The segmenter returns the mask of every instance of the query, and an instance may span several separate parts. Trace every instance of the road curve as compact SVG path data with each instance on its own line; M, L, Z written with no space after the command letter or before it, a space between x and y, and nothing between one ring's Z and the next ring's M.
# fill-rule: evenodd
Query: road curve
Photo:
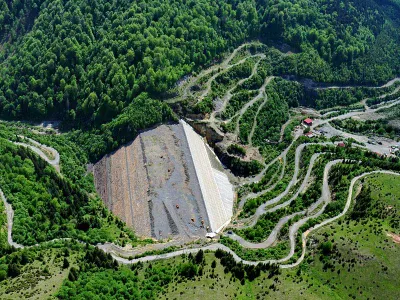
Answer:
M51 165L59 172L60 172L60 156L58 151L51 147L41 144L33 139L22 136L19 136L20 138L29 140L30 144L25 143L21 142L14 142L14 144L21 146L26 147L30 149L40 156L41 158ZM41 149L44 149L50 152L54 157L54 159L50 159Z
M243 48L251 44L252 43L245 43L236 48L228 57L219 64L212 66L209 68L201 72L195 77L191 77L186 83L182 93L182 98L186 98L189 93L191 87L202 77L220 68L226 68L229 64L229 63L233 58L236 54L239 51Z
M290 268L298 266L304 259L306 251L306 239L308 235L312 232L317 230L322 227L344 216L350 207L353 195L353 189L356 182L362 178L369 175L379 173L388 174L393 175L400 176L400 173L384 170L375 171L364 173L352 179L349 190L347 201L344 209L341 213L336 216L326 220L316 225L308 230L302 234L302 253L299 259L295 263L281 266L279 267L284 268Z
M315 218L322 214L331 197L328 184L328 174L331 167L343 160L337 160L329 162L326 166L325 165L322 194L318 202L314 205L314 209L323 203L322 208L317 212L295 223L289 228L290 250L289 254L284 258L277 260L253 261L247 261L242 259L229 248L219 243L215 243L204 247L184 249L165 254L157 255L153 255L131 260L117 256L115 250L108 248L102 249L109 253L119 262L125 264L131 264L139 262L150 261L169 258L184 254L194 253L200 250L204 250L214 251L218 249L221 249L233 255L235 261L250 265L255 265L259 263L272 263L279 264L281 268L291 268L297 266L304 258L306 250L306 238L309 233L339 218L345 214L349 208L351 203L353 187L356 181L365 176L376 173L383 173L396 175L400 175L399 173L388 171L375 171L366 173L354 178L351 182L349 189L349 193L346 205L342 213L334 217L324 221L308 230L302 235L302 254L297 262L290 264L283 264L293 257L295 251L296 239L296 234L301 226L302 226L311 218ZM1 191L1 196L6 207L8 223L8 242L15 247L19 248L23 248L24 246L13 242L11 237L12 229L12 224L13 211L11 206L7 201L2 192ZM47 242L48 243L63 240L72 240L67 238L65 239L57 239ZM29 247L35 247L40 245L34 245ZM313 209L309 209L308 214Z
M225 66L223 67L221 66L217 69L221 68L222 69L221 72L218 72L211 77L209 79L206 83L206 88L200 96L199 96L197 101L196 104L200 103L209 93L211 90L212 83L215 79L217 77L223 73L227 72L229 70L234 67L243 63L247 60L251 58L257 57L261 57L262 58L266 56L262 54L256 54L254 55L248 56L244 58L238 62L234 64Z
M381 105L375 108L370 108L365 111L363 110L352 111L341 115L332 117L327 119L316 120L314 121L312 127L311 125L311 129L315 129L317 127L325 124L330 122L334 120L341 120L364 114L367 112L370 113L376 112L383 109L389 108L396 105L400 103L400 99L396 99L398 100L391 101L390 103L385 103L385 105Z
M268 238L263 242L257 244L235 238L244 247L256 249L268 247L274 243L281 228L292 218L298 215L305 215L306 217L292 224L289 228L290 251L286 257L278 260L254 261L247 261L242 259L234 252L229 248L219 243L213 243L203 247L197 247L184 249L165 254L148 256L131 260L119 256L117 255L129 256L127 251L116 245L111 243L100 244L96 246L109 253L118 261L125 264L132 264L141 261L150 261L174 257L183 254L194 253L200 250L206 250L213 251L220 249L232 254L235 261L250 265L255 265L259 263L274 263L279 264L281 268L291 268L299 265L305 256L306 250L306 239L309 233L316 230L336 220L344 215L348 210L351 204L353 193L354 184L362 177L375 173L383 173L396 175L400 176L399 173L388 171L376 171L365 173L354 178L351 182L347 201L344 210L339 215L323 221L308 230L302 234L302 253L299 259L295 263L287 264L288 260L292 259L296 248L296 237L299 229L310 219L320 216L331 199L328 183L328 177L330 168L334 165L341 162L343 160L334 160L325 165L324 174L323 185L321 193L321 197L306 210L285 217L280 220ZM301 152L306 145L320 144L324 145L333 143L309 143L300 145L296 149L294 174L285 191L275 198L262 205L257 209L256 216L265 213L265 209L268 205L275 204L282 200L289 192L293 186L297 184L298 179L300 156ZM29 139L31 144L21 143L16 144L27 147L31 149L59 171L59 162L60 158L58 153L55 149L43 145L33 140ZM251 57L261 56L260 54L248 56L233 64L229 64L238 51L249 44L245 44L235 49L233 53L220 64L209 69L189 81L195 82L201 77L221 67L223 73L228 69L243 62ZM9 244L17 248L24 248L24 246L16 243L12 240L12 232L14 212L0 188L0 195L5 205L7 216L7 232ZM289 200L272 208L267 211L273 211L290 204L301 191L305 189L314 163L317 158L315 153L311 159L307 173L302 184L293 197ZM246 181L245 183L251 183L260 181L269 167L281 157L286 161L286 156L289 150L298 137L296 135L291 144L277 157L268 164L265 167L258 175ZM312 128L331 121L335 119L345 119L365 112L357 111L315 122ZM366 107L366 111L370 112L374 112L400 103L400 98L375 108ZM49 159L41 149L45 149L54 155L56 159ZM260 193L247 195L241 202L243 207L244 201L252 197L260 195ZM207 82L207 89L211 88L211 83L218 74L211 77ZM188 84L184 89L184 93L183 98L189 92L191 84ZM381 87L387 87L400 79L396 78ZM47 243L63 240L72 240L67 238L65 239L56 239ZM227 97L224 102L226 104L229 100ZM253 68L252 75L254 75L255 68ZM286 169L283 167L282 175ZM333 86L325 88L337 88ZM267 83L265 81L264 90ZM32 247L39 246L34 244Z
M341 217L346 213L350 206L352 197L352 192L355 182L361 178L374 173L382 173L400 176L400 174L394 172L381 170L383 171L376 171L365 173L353 179L350 185L348 199L346 205L342 213L315 226L303 233L302 238L302 247L303 249L302 254L296 262L291 264L282 264L293 256L292 252L286 257L282 259L276 260L252 261L243 260L233 251L225 245L219 243L215 243L202 247L184 249L164 254L147 256L135 259L127 259L116 255L114 251L108 251L116 261L122 264L134 264L140 262L146 262L172 258L184 254L195 253L200 250L207 251L215 251L219 249L231 254L236 262L240 262L247 265L256 265L260 263L278 263L280 268L292 268L297 266L301 263L305 256L306 248L306 238L310 232L314 231L331 222ZM298 224L296 228L290 230L294 232L297 227L300 227L304 224ZM69 239L57 239L60 240L71 240ZM295 240L290 244L295 244ZM54 240L47 243L53 242L58 240ZM320 210L323 211L324 207ZM315 218L317 215L313 215Z
M291 189L296 183L298 179L298 175L300 167L300 162L301 154L304 149L306 146L317 145L333 145L333 143L327 142L325 143L309 143L301 144L296 148L295 159L295 169L292 178L286 188L285 191L280 194L276 197L264 203L258 207L254 216L254 218L251 224L255 224L258 220L261 215L265 213L265 208L271 205L278 203L282 199L289 193Z
M222 99L222 103L221 107L215 110L210 114L210 118L207 120L210 125L210 127L214 129L219 134L224 135L216 124L218 120L217 120L216 116L221 113L225 110L228 103L231 99L233 96L232 92L240 85L247 80L253 77L257 71L258 66L261 61L261 60L265 58L265 55L259 55L260 59L257 61L252 69L251 75L248 77L240 80L229 89L223 97ZM212 82L210 82L209 84L210 90ZM222 73L217 73L216 76L220 74Z
M238 137L240 131L240 127L239 127L241 119L248 109L254 105L258 100L262 99L262 98L265 93L265 89L266 87L274 77L272 76L268 77L266 77L263 84L258 91L259 91L257 95L251 100L244 105L240 110L238 114L238 117L236 122L235 133Z
M266 248L270 246L276 242L279 233L285 224L290 220L296 216L300 215L304 215L314 211L314 210L324 202L327 204L330 200L331 196L329 188L328 180L330 169L335 165L342 162L342 159L330 161L324 168L323 182L323 186L321 196L318 201L311 205L309 209L302 211L294 213L288 216L282 217L271 232L267 239L263 242L257 243L250 242L239 236L233 233L226 235L229 237L239 242L241 246L246 248L257 249ZM320 211L313 215L299 221L291 226L289 230L289 238L291 242L291 250L293 247L293 252L294 254L295 242L295 236L299 228L306 222L311 218L314 218L322 213L323 209L320 210ZM249 226L250 228L256 224ZM298 192L300 194L300 188Z

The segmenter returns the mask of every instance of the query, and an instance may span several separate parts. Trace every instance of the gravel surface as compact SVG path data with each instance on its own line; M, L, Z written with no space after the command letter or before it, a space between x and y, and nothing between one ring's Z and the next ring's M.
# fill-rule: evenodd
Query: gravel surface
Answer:
M96 188L106 205L117 215L136 231L139 236L150 237L160 240L165 240L170 238L179 239L182 243L200 238L204 238L207 232L206 227L209 226L209 221L200 187L186 137L181 124L177 125L162 125L154 129L141 133L134 141L102 159L93 166Z
M236 261L253 265L259 263L242 260L230 249L223 245L216 243L203 247L192 248L161 255L156 255L130 260L118 257L150 250L160 250L171 245L178 245L196 239L200 231L206 232L199 223L202 219L207 227L209 223L195 168L181 129L164 125L155 129L142 133L135 141L106 157L94 166L96 187L107 206L133 227L139 235L154 237L158 239L173 237L172 241L146 246L136 249L122 248L109 243L97 246L110 253L121 263L134 263L140 261L148 261L172 257L186 253L194 253L201 249L214 251L219 248L231 253ZM342 160L330 161L325 167L322 190L320 199L306 210L283 218L266 241L256 244L244 240L236 236L232 236L244 246L250 248L267 247L275 241L279 227L297 214L302 214L306 216L289 227L290 251L286 257L278 260L261 261L281 264L281 268L295 267L303 260L306 250L306 238L309 233L343 216L350 207L354 184L362 177L374 173L400 174L388 171L378 171L362 174L351 181L347 202L343 212L336 216L324 221L303 233L302 238L302 254L299 260L292 264L284 264L294 256L297 231L309 220L322 214L331 197L328 185L328 174L331 167ZM384 154L392 142L388 140L381 140L384 145L373 145L368 142L368 137L352 135L331 127L329 122L335 119L344 119L352 117L367 117L384 108L388 108L400 103L399 99L373 109L365 106L365 111L355 111L323 120L315 120L312 129L318 126L325 126L329 133L350 137L366 144L367 149ZM49 163L59 169L59 156L57 151L32 140L29 144L18 143L23 146L29 147ZM267 202L269 204L277 204L296 183L299 169L299 155L302 150L301 145L296 150L294 175L288 187L281 195ZM8 242L16 247L24 247L12 241L13 210L1 191L1 196L6 207L8 227ZM230 61L242 46L238 48L223 62L218 66L214 66L205 72L210 72L219 68L227 70L233 66ZM305 179L295 195L306 189L311 167L317 157L313 156ZM259 181L270 165L266 165L260 174L245 182L249 183ZM216 74L209 79L203 97L208 93ZM289 147L278 156L285 161ZM289 205L294 196L290 200L275 207L270 210ZM50 151L55 155L55 159L49 159L44 152ZM257 210L257 216L265 212L265 204ZM230 97L229 92L222 103L226 105ZM319 88L349 88L347 87L325 86ZM384 86L389 86L400 79L396 78ZM236 65L245 61L247 57L239 61ZM190 90L189 84L184 94ZM196 81L199 76L190 81ZM175 205L179 203L179 210Z

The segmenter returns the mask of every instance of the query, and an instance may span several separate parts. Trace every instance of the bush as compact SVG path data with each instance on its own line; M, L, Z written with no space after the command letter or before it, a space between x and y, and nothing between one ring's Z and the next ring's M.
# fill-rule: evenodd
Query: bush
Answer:
M232 144L228 146L227 150L229 154L237 155L243 157L246 155L246 150L242 147L240 145L234 144Z
M15 277L19 275L21 271L19 266L17 264L11 263L8 267L8 276L11 277Z
M179 272L181 276L191 279L195 277L196 276L198 271L197 266L190 262L186 263L185 263L180 266L180 270Z
M332 252L333 246L332 242L328 241L323 243L322 243L320 247L323 254L326 256L330 255Z
M64 258L63 263L63 269L64 269L68 268L70 264L69 263L68 259L66 258Z
M0 270L0 281L4 281L2 280L6 279L7 276L7 272L4 270Z

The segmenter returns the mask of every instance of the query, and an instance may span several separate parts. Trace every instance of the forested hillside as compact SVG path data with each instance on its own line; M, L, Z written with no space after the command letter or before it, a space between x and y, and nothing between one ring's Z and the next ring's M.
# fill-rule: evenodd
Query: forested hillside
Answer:
M42 4L40 13L31 32L14 43L4 45L2 53L1 105L3 114L18 118L42 118L46 116L93 121L98 124L112 119L139 94L144 91L156 94L163 93L184 75L192 70L194 65L202 65L214 59L218 54L248 37L252 28L257 29L257 16L254 3L250 1L244 2L179 1L164 3L160 1L46 1ZM242 12L239 16L234 10L238 9ZM18 22L26 22L22 17Z
M321 299L344 298L393 299L400 287L400 188L400 0L0 0L0 299L95 299L99 298L150 299L265 299L288 298ZM174 133L167 141L143 132L159 125L177 122L179 118L185 119L216 151L200 152L187 129L161 131L163 135ZM233 217L215 233L209 215L211 210L218 209L214 196L224 199L223 210ZM152 240L143 237L141 229L131 228L132 220L150 224ZM101 164L104 171L96 172L96 162L106 154L110 154ZM130 217L112 215L130 209Z
M392 78L399 73L399 22L400 10L398 1L336 1L276 0L268 1L240 0L218 1L207 0L195 1L90 1L22 1L14 2L1 0L0 29L0 116L4 118L21 119L33 119L54 118L67 120L68 124L98 126L113 119L139 95L145 91L153 98L164 98L177 81L185 75L211 62L236 45L246 40L259 38L265 42L285 42L300 54L287 58L286 67L282 72L329 82L352 82L376 84ZM154 110L163 110L162 106L158 103Z
M29 142L25 139L21 139L21 135L34 136L30 130L2 124L0 128L0 189L14 209L14 217L12 237L15 242L24 245L30 245L60 238L76 238L93 243L126 238L132 241L137 240L131 230L127 229L120 220L111 215L94 191L93 179L85 174L87 156L78 146L61 135L36 135L35 138L61 150L61 174L33 151L28 148L14 144L18 142ZM0 253L4 250L0 245ZM0 206L0 212L4 209Z

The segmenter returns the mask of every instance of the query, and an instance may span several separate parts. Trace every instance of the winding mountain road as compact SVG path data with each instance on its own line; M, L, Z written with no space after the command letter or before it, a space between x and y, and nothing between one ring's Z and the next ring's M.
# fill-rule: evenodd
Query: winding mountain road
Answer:
M400 173L389 171L383 170L375 171L364 173L352 179L351 183L349 188L347 201L344 209L341 213L336 216L326 220L320 223L309 229L302 234L302 253L299 259L295 263L281 266L279 267L284 268L292 268L298 266L304 259L307 247L306 246L306 241L307 237L311 232L315 231L324 226L340 218L345 215L350 207L353 196L353 189L356 182L362 178L369 175L378 173L387 174L398 176L400 176Z
M396 175L400 174L389 171L376 171L365 173L355 178L351 181L347 203L342 213L334 217L324 221L303 233L302 238L302 254L297 262L292 264L283 264L292 258L295 252L297 231L310 219L316 218L322 214L327 204L331 201L331 197L328 182L328 177L330 169L335 165L343 161L341 160L335 160L329 162L325 167L324 172L322 194L319 200L306 211L298 212L281 219L268 238L264 242L256 244L246 241L235 235L231 236L245 247L255 249L270 247L277 239L279 229L283 227L285 223L297 215L304 214L308 216L290 225L289 230L290 250L287 256L279 260L253 261L247 261L240 258L229 248L219 243L214 243L204 247L184 249L161 255L153 255L131 260L120 257L127 254L125 250L118 246L109 243L105 244L99 244L98 247L111 254L118 262L126 264L132 264L141 261L150 261L174 257L182 254L195 253L201 249L213 251L221 249L232 254L236 261L251 265L255 265L258 263L275 263L279 264L281 268L288 268L297 266L304 258L306 250L306 238L309 233L339 218L345 214L350 206L353 188L356 181L365 176L376 173L383 173ZM6 207L7 215L8 242L13 246L17 248L23 248L24 246L13 242L11 234L13 223L12 219L14 214L11 206L7 201L3 193L0 190L0 194ZM312 156L306 178L310 175L310 171L319 154L316 154ZM306 144L302 144L296 150L296 154L300 152ZM322 204L324 204L317 213L310 214ZM299 159L295 159L296 163L295 169L298 169ZM301 187L299 190L305 187L306 177ZM70 240L68 239L57 239L49 242L63 240ZM297 171L293 177L292 182L297 176Z
M253 249L263 249L271 246L277 241L279 233L285 224L297 216L303 217L291 225L289 229L290 250L287 256L278 260L269 260L256 262L243 260L239 257L229 248L219 243L213 243L207 246L184 249L165 254L148 256L131 260L119 256L124 256L124 249L112 246L113 250L108 249L115 259L122 263L129 264L141 261L149 261L174 257L182 254L195 253L201 249L213 251L221 249L232 254L236 261L252 265L259 263L277 263L282 268L289 268L297 266L304 258L306 250L306 238L309 233L331 222L344 215L347 211L351 201L353 185L358 179L373 173L381 172L400 175L389 171L377 171L363 174L353 179L349 191L349 198L343 213L333 218L326 220L303 233L302 238L302 253L299 259L294 263L286 264L294 255L296 247L296 237L299 230L309 219L316 218L323 214L326 206L331 200L331 196L328 183L329 171L333 166L342 162L342 159L331 161L324 166L323 183L320 198L306 209L281 218L265 241L258 243L252 243L233 233L226 235L240 243L243 247ZM296 188L296 192L287 201L280 203L297 184L302 150L308 145L318 144L325 145L330 145L334 143L309 143L299 145L296 149L293 175L286 189L276 197L259 206L249 226L254 226L260 216L267 212L272 212L287 206L307 189L314 164L322 153L316 153L312 156L306 173L299 188ZM284 162L280 176L275 184L258 193L251 193L241 199L239 203L240 210L247 200L261 196L274 188L284 175L287 157L287 153L301 134L296 135L292 142L281 154L264 166L263 170L257 175L243 182L243 185L259 182L271 166L279 160ZM265 94L265 87L272 78L267 78L259 94L246 104L230 121L237 117L235 132L237 135L241 116L263 96L265 99L258 109L249 138L250 145L256 125L256 119L259 112L268 100ZM337 119L344 119L364 113L364 111L355 111L336 116L315 122L311 129ZM222 106L211 114L211 121L217 127L216 115L224 110L232 95L233 88L223 97ZM366 111L373 112L399 104L400 100L396 100L376 108L366 107ZM224 66L228 69L229 63L237 52L235 52L217 68ZM208 80L205 95L210 90L212 81L218 74ZM289 124L290 120L281 128L280 140L282 140L285 128ZM400 80L396 78L381 87L387 87ZM352 88L330 86L322 88ZM329 111L324 117L334 113ZM242 63L246 59L242 59L237 63ZM266 210L266 208L275 204L276 205ZM251 76L255 75L253 70Z
M233 251L220 243L212 242L204 247L192 246L188 248L159 255L152 255L134 259L123 258L143 253L147 248L128 250L112 243L97 244L97 247L110 254L120 263L127 264L171 258L184 254L193 253L203 250L215 251L221 249L233 255L235 261L250 265L255 265L259 263L276 263L282 268L290 268L298 266L304 258L307 250L307 236L312 232L344 216L350 207L355 183L363 177L377 173L382 173L400 176L400 174L395 172L382 170L365 173L353 178L349 187L347 202L342 212L336 216L325 220L302 233L301 239L302 245L302 253L298 260L292 264L287 261L293 260L296 250L296 245L299 229L311 219L317 218L323 214L326 206L332 200L328 182L330 169L334 166L343 162L343 159L329 161L324 168L321 196L317 201L304 210L282 217L265 240L259 243L252 243L233 233L226 235L240 243L242 247L253 249L264 249L275 244L283 227L292 219L301 216L299 220L290 225L288 234L290 245L290 250L286 257L276 260L254 261L243 260ZM312 155L308 167L301 184L298 188L301 157L302 152L306 146L315 145L330 145L334 143L308 143L298 145L295 152L293 175L285 190L274 198L267 201L258 207L255 214L250 218L251 224L237 228L244 228L255 225L260 217L267 212L272 212L286 207L307 189L311 176L313 168L318 159L323 153L316 153ZM263 170L257 175L246 180L243 184L257 183L262 179L268 169L280 159L282 163L282 169L275 183L259 193L250 193L239 202L239 209L243 208L246 201L253 198L261 196L275 188L285 175L287 160L287 154L301 133L296 133L291 144L274 159L264 166ZM260 57L252 70L251 77L255 75L259 62L266 57L263 53L245 57L234 64L230 64L237 52L250 43L237 47L232 54L220 64L212 67L200 73L197 77L191 78L183 90L183 97L187 97L190 93L190 89L198 79L217 70L224 72L252 57ZM14 144L29 148L50 164L60 171L59 165L60 157L56 150L28 138L28 143L18 142ZM364 101L365 111L355 111L321 120L316 120L311 129L327 124L331 121L349 118L365 113L375 112L385 108L389 108L400 103L400 98L373 108L367 107ZM258 107L249 138L250 145L256 127L257 116L268 100L265 90L267 85L273 77L267 77L257 95L238 112L238 117L236 131L241 117L251 106L264 97L262 104ZM5 205L7 216L7 237L8 243L16 248L23 248L26 246L13 242L12 233L14 212L12 207L0 188L0 195ZM232 97L232 93L235 88L249 78L238 81L224 96L221 106L211 114L210 122L217 128L217 115L224 110ZM199 96L199 102L210 92L212 82L222 72L218 72L207 80L205 91ZM161 250L169 246L174 246L180 244L175 241L157 245L156 250ZM400 80L400 78L396 78L381 87L387 87ZM284 129L290 122L289 121L281 128L280 141L283 137ZM323 88L352 88L331 86ZM47 243L63 240L71 240L67 239L56 239ZM285 197L290 195L289 199L281 203ZM394 91L400 91L399 87Z
M251 58L260 57L261 59L266 57L262 54L256 54L254 55L245 57L238 62L234 64L230 65L228 63L225 67L220 66L221 72L217 72L217 73L210 77L206 83L206 88L203 92L198 98L197 103L200 103L209 93L211 91L212 83L218 76L226 72L232 68L239 65L244 63L247 60ZM249 78L245 78L245 80L247 79Z
M311 129L315 129L317 127L328 123L334 120L342 120L368 113L378 112L378 111L392 107L398 104L400 104L400 99L398 99L393 101L385 103L375 108L369 108L365 111L361 110L353 111L337 116L332 117L327 119L319 119L314 121L312 127L311 125Z
M268 237L264 242L258 243L254 243L250 242L239 236L233 233L226 235L239 242L242 247L254 249L260 249L269 247L277 241L278 235L281 230L285 224L296 216L300 215L304 215L314 211L314 210L324 202L327 203L331 200L328 181L328 177L330 169L335 165L342 162L342 159L329 162L325 167L324 171L323 182L322 194L318 201L311 205L309 209L291 214L280 219L273 229ZM294 236L302 225L301 220L291 226L289 230L290 232L289 237L290 241L294 240ZM316 214L312 216L305 218L307 220L319 215L323 212L321 211ZM301 185L303 186L298 190L297 195L305 189L305 185ZM285 207L283 206L271 209L270 211L274 211L280 208ZM250 225L243 228L253 227L256 223ZM287 202L293 201L297 196L292 198ZM310 163L310 170L313 164ZM296 230L291 229L293 226ZM296 246L293 243L292 247Z
M217 115L222 113L225 110L227 105L233 96L232 92L240 85L247 80L248 80L254 76L257 71L258 66L261 61L261 60L265 58L265 55L259 55L260 59L256 62L253 68L250 76L246 78L240 80L230 88L224 96L223 95L222 103L221 107L220 107L216 109L210 114L210 118L207 120L210 125L214 130L222 135L223 135L216 123L220 122L217 119ZM211 90L212 81L208 84ZM235 115L235 116L241 113L239 111L239 113ZM218 75L222 73L219 73L215 75Z
M213 66L201 72L196 76L195 77L191 77L186 83L184 88L182 92L182 97L183 99L187 98L190 93L190 90L192 87L200 78L205 76L216 70L220 69L226 69L231 61L237 53L239 51L245 47L251 44L252 43L245 43L236 48L228 57L219 64Z
M287 195L290 191L293 186L297 183L300 166L300 160L302 152L306 146L317 145L333 145L333 143L304 143L306 144L301 144L296 148L295 157L295 166L293 175L284 192L283 192L274 198L264 203L257 208L254 218L251 224L254 225L258 220L261 215L265 213L265 208L272 205L277 203ZM313 168L312 167L316 159L310 161L309 168ZM311 171L307 173L305 179L308 181ZM257 195L261 195L264 193L260 192L262 193Z

